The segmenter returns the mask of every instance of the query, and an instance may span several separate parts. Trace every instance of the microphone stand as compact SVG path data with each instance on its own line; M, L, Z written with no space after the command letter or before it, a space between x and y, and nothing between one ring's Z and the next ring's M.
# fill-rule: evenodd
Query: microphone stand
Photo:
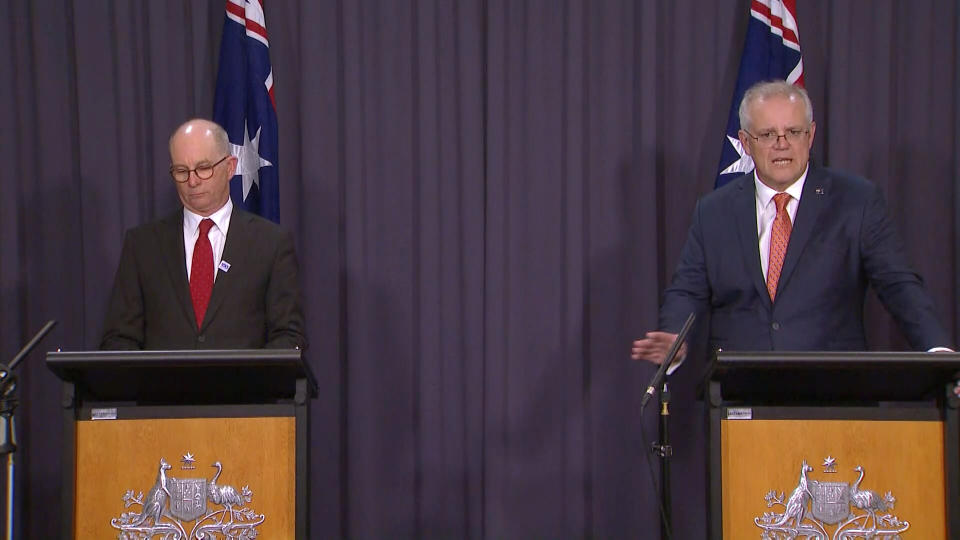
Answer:
M660 485L661 511L661 538L672 538L672 505L670 485L670 459L673 453L669 438L669 411L670 395L668 385L665 380L667 368L673 364L687 335L691 328L695 319L695 314L691 313L688 317L655 374L641 400L641 413L658 386L663 385L659 394L660 415L659 422L659 441L651 444L651 451L660 458L660 472L661 478Z
M660 488L660 495L663 512L661 527L661 538L670 538L672 534L672 511L670 461L672 454L672 449L669 436L669 409L670 395L667 382L663 382L659 397L660 414L659 419L659 441L652 443L652 452L660 458L660 473L661 477Z
M15 397L11 396L12 392L15 387L15 376L10 375L5 365L0 364L0 370L4 372L3 384L0 388L0 421L0 455L6 455L6 461L5 520L5 539L12 540L13 536L14 486L14 452L16 448L15 430L13 413L17 403Z
M13 540L14 522L14 498L15 474L14 453L16 449L16 438L14 412L18 403L15 393L17 384L16 377L13 373L13 369L26 357L56 324L56 320L50 320L19 352L7 367L0 362L0 425L0 455L6 455L6 470L7 474L6 489L5 522L5 540Z
M673 518L670 490L670 459L673 455L673 448L670 444L670 390L665 381L660 391L660 420L659 431L660 441L650 443L650 449L660 460L660 504L663 510L660 522L660 538L671 538Z

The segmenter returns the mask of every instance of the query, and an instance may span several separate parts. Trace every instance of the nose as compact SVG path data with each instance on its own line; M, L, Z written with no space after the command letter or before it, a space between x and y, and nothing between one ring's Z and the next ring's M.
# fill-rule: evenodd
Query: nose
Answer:
M774 144L774 148L780 148L780 149L789 147L789 143L787 139L787 134L777 134L777 138Z
M195 187L199 186L202 181L197 175L195 171L191 170L192 171L188 171L188 177L187 182L190 187Z

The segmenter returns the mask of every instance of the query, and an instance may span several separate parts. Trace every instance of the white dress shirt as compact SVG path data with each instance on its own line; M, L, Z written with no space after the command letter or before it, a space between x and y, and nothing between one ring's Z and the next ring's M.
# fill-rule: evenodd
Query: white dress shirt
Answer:
M214 257L214 281L218 273L217 270L220 265L233 207L232 202L229 197L225 205L208 217L215 223L210 229L208 234ZM186 269L188 282L190 278L194 248L199 235L199 224L205 218L184 208L183 229Z
M756 199L756 207L759 253L764 280L766 280L769 263L769 249L772 232L772 227L776 214L776 204L772 199L778 192L760 182L754 170L754 175ZM801 177L785 190L791 197L786 208L792 225L795 221L798 207L806 177L809 170L809 164Z

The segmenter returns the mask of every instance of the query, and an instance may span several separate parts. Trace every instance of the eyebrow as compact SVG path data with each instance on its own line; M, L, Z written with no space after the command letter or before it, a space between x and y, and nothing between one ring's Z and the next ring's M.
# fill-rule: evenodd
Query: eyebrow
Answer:
M804 130L808 128L804 125L802 126L788 126L784 128L784 131L797 130ZM777 132L776 128L769 127L771 128L766 128L759 130L759 133Z
M205 165L210 165L214 162L208 159L204 159L198 162L197 162L194 168L199 167ZM189 165L183 164L179 164L175 163L170 166L177 168L185 168L190 169Z

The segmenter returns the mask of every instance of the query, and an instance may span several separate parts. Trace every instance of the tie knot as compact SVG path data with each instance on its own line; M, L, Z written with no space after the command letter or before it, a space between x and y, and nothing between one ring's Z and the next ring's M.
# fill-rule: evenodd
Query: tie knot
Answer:
M778 213L783 211L791 198L790 194L786 193L778 193L773 198L776 205L777 211Z
M207 235L212 227L214 223L210 218L205 218L200 222L199 226L199 230L201 235Z

